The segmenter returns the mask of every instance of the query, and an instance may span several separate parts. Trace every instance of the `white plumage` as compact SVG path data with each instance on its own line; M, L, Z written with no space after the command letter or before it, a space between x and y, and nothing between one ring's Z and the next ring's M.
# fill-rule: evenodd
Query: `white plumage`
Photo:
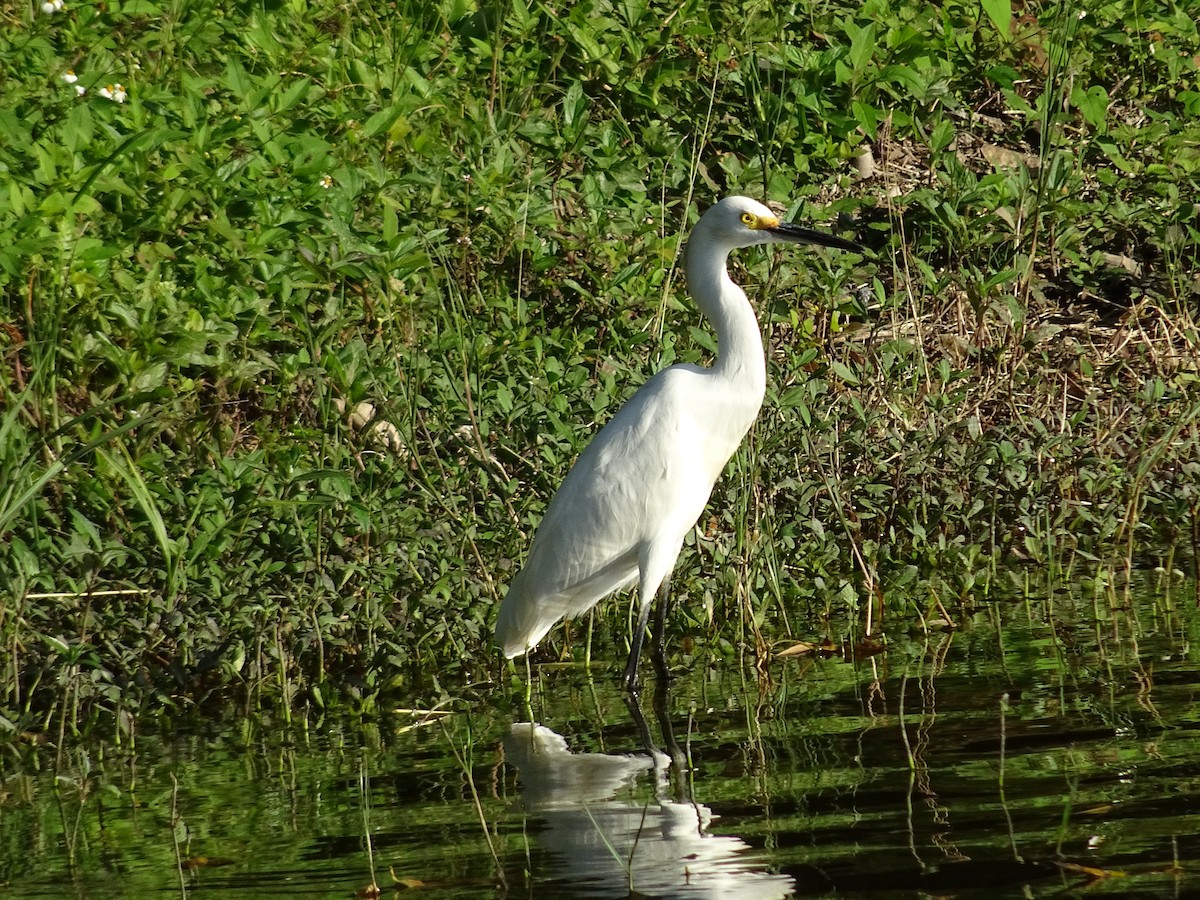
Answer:
M612 417L581 454L551 502L533 540L528 560L513 580L499 610L495 636L506 658L530 651L561 618L582 615L607 594L638 582L640 614L625 675L626 687L636 689L637 663L653 600L660 589L665 593L685 536L698 520L716 481L758 414L765 392L765 359L757 318L745 294L729 277L726 258L733 249L771 242L815 243L856 250L857 244L788 223L783 223L764 205L743 197L728 197L706 211L693 230L686 249L686 272L689 291L717 334L718 357L710 368L680 363L657 373Z

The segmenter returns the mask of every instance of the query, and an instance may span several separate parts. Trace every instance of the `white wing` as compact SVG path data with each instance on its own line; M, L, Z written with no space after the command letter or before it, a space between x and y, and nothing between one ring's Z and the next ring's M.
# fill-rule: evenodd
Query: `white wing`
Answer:
M685 535L701 514L716 480L745 433L732 434L722 416L723 398L705 395L720 390L706 369L680 364L657 373L626 403L584 450L551 502L537 532L526 565L516 577L500 607L496 637L508 658L533 647L561 617L582 614L604 596L633 582L650 557L659 557L660 580L670 571Z

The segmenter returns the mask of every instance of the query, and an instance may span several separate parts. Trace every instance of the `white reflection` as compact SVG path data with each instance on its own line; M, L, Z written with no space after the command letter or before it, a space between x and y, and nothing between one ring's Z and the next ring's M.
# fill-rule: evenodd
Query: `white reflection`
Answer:
M523 808L545 824L537 834L537 844L549 851L556 870L539 874L538 880L577 885L580 895L600 897L636 896L696 898L782 898L791 894L795 885L790 877L766 872L742 839L706 833L714 814L704 805L667 799L667 777L671 758L660 752L628 756L569 752L565 739L545 726L516 722L504 742L506 758L518 768ZM653 772L656 798L645 803L613 798L644 772Z

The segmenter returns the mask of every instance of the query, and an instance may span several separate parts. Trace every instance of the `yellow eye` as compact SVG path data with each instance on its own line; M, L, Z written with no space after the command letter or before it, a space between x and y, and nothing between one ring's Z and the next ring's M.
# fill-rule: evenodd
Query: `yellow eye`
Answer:
M740 217L741 223L749 227L754 227L757 221L756 216L752 213L747 211L742 213Z

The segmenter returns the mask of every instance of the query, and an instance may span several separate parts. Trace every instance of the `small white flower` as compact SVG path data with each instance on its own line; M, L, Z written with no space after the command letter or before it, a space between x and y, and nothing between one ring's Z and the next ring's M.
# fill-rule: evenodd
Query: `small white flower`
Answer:
M52 0L47 0L41 4L41 8L44 14L50 15L56 13L57 8Z
M86 89L83 85L77 84L75 86L75 90L78 96L82 96L86 93Z
M324 189L328 189L332 187L334 182L331 176L327 174L320 176L319 185Z
M68 68L61 75L62 80L69 84L74 84L78 80L77 76L72 68Z
M115 84L109 84L99 88L97 92L103 97L118 103L124 103L128 95L123 85L119 83Z

